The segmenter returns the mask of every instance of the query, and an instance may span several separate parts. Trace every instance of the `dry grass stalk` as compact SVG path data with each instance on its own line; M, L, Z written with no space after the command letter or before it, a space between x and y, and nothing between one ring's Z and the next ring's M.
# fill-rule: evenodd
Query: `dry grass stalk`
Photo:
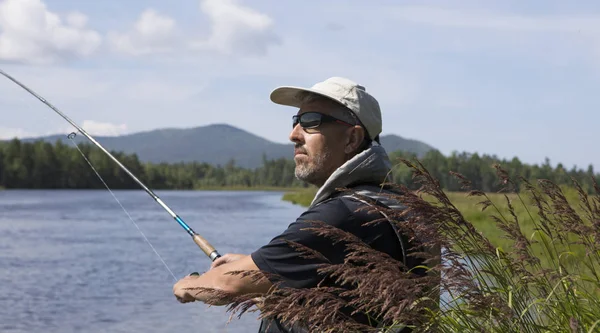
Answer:
M479 203L482 211L491 209L490 220L514 245L510 253L498 248L469 222L450 200L439 184L418 161L401 160L413 173L413 179L421 186L416 192L397 184L385 184L395 192L390 196L406 206L405 210L397 211L379 207L366 207L386 213L411 243L411 256L423 262L421 266L410 269L401 262L370 247L355 236L319 221L307 222L307 229L336 243L344 243L347 253L344 262L331 262L315 251L294 243L289 244L308 258L321 258L320 274L335 285L323 283L311 289L284 288L277 282L267 295L247 295L230 299L229 311L240 315L255 308L261 309L260 317L275 319L288 324L305 326L311 332L391 332L402 324L408 325L416 332L587 332L600 331L600 280L598 270L600 263L600 188L595 184L596 195L591 197L574 181L579 200L578 209L573 208L560 188L548 181L540 180L537 187L521 177L516 184L503 168L496 164L498 178L503 187L506 209L493 202L486 193L471 188L469 180L457 173L453 174L470 196L483 198ZM565 260L582 247L585 255L579 261ZM377 328L356 321L359 315L366 315ZM525 206L528 214L524 217L516 213L515 203ZM524 225L533 225L534 235L523 234ZM260 272L254 272L255 278L265 278ZM548 264L543 265L539 258L547 259ZM384 223L385 218L371 223Z

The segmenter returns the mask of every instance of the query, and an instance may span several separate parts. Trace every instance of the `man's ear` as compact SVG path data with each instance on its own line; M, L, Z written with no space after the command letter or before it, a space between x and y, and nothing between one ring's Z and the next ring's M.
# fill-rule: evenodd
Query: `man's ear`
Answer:
M360 126L355 126L348 129L349 133L346 144L343 151L347 154L350 154L356 151L360 146L364 139L365 135L364 129Z

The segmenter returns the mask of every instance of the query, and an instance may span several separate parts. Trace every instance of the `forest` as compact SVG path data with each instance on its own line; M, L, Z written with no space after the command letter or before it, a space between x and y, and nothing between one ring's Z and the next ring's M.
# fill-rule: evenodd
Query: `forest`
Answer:
M14 139L8 142L0 143L0 187L11 189L96 189L105 187L94 172L94 169L112 189L136 189L140 186L102 151L91 144L69 145L58 141L53 144L44 141L26 142ZM280 159L268 160L263 155L263 166L251 169L236 166L234 158L225 165L211 165L207 163L144 163L135 155L112 151L113 155L147 186L153 189L175 189L182 190L212 188L296 188L308 186L294 178L295 163L290 159ZM590 164L585 170L573 167L568 170L560 163L553 167L548 159L541 165L532 165L523 163L516 157L509 160L500 159L492 155L482 155L456 152L446 156L434 149L418 159L440 183L443 188L449 191L460 191L460 185L450 171L458 172L470 180L474 187L485 192L498 191L502 186L497 180L494 164L500 164L514 180L518 175L530 180L547 179L561 185L572 185L572 179L576 179L586 191L592 192L594 171ZM393 181L414 187L411 171L406 167L401 167L398 158L415 159L414 155L398 151L389 153L394 166ZM94 168L90 167L88 160Z

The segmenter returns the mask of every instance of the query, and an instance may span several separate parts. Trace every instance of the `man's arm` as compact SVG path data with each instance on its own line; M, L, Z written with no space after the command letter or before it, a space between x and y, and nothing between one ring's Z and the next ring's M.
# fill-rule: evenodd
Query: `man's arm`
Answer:
M216 266L214 265L210 270L199 276L187 276L176 283L173 288L174 294L179 301L183 303L196 301L200 301L214 305L224 305L228 303L227 299L214 300L214 295L207 291L189 290L184 290L187 288L209 288L224 292L232 296L237 296L252 293L266 293L273 286L268 279L264 278L254 282L252 277L244 277L240 274L227 274L228 272L237 271L259 271L259 269L252 259L250 255L241 256L237 255L236 260L227 262Z
M254 284L251 277L242 278L241 275L226 274L232 271L260 271L270 275L270 279L276 276L282 287L306 288L315 286L325 277L318 273L318 269L322 264L343 262L345 245L341 243L332 243L331 239L303 229L313 226L306 221L323 221L334 227L339 227L345 230L353 230L361 227L353 217L347 206L340 200L335 200L306 211L281 234L277 236L266 245L258 249L250 255L227 254L213 262L210 270L200 276L189 276L179 281L174 287L174 293L178 300L184 303L198 300L215 305L224 305L228 303L225 299L214 301L209 292L201 292L196 295L197 291L183 289L188 288L210 288L234 295L239 295L251 293L267 293L273 285L266 277ZM288 242L294 242L314 250L322 254L324 258L307 258L302 252L291 246Z

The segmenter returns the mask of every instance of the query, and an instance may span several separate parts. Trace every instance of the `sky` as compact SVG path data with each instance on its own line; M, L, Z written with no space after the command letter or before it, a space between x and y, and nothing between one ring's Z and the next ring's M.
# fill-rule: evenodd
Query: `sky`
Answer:
M600 121L600 97L596 92L600 84L600 3L592 1L348 1L152 0L114 0L92 1L60 0L0 0L0 68L37 92L93 135L119 135L161 128L187 128L220 123L230 124L275 142L288 142L294 108L272 104L268 94L279 85L310 86L331 76L347 77L359 83L379 101L383 117L383 133L424 141L448 155L454 151L494 155L509 159L517 157L523 162L541 164L547 158L566 167L586 168L591 164L600 170L600 156L594 135ZM69 133L74 129L55 113L12 82L0 76L0 139Z

